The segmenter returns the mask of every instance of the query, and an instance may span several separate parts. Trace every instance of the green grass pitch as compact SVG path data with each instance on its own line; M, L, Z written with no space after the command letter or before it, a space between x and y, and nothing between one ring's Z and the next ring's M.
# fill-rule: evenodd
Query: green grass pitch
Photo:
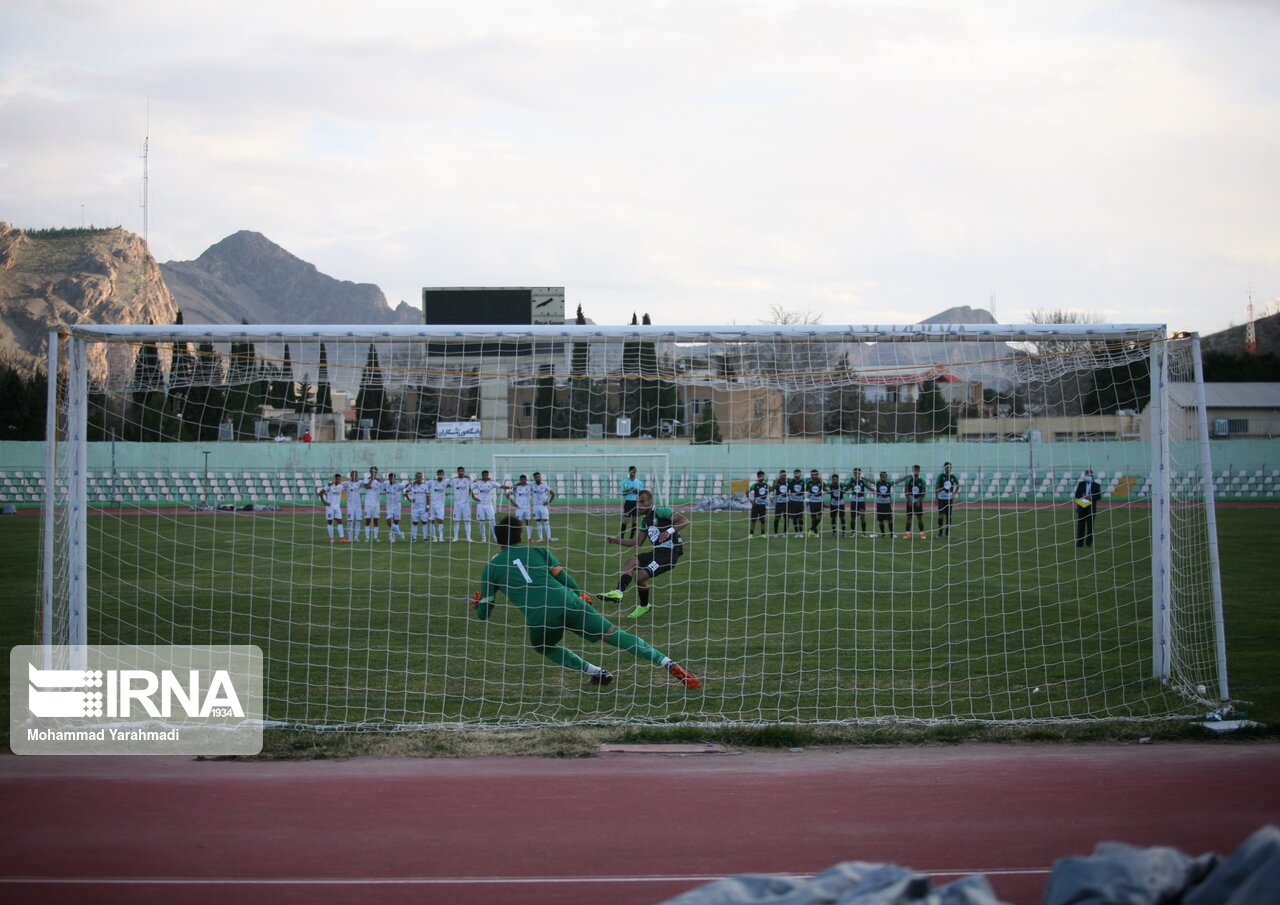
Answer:
M628 620L636 591L620 606L597 603L606 616L705 677L705 689L691 693L646 662L569 634L565 644L617 674L617 683L604 691L546 662L528 647L520 614L504 602L487 624L474 620L468 602L492 548L484 543L387 543L329 544L319 513L93 515L90 521L90 640L100 643L255 643L267 657L268 717L288 725L383 726L568 723L801 723L890 720L1019 720L1121 718L1195 712L1151 680L1149 513L1119 506L1100 515L1095 549L1077 551L1067 508L961 508L950 542L935 538L930 513L926 539L903 540L901 511L896 539L832 538L824 519L820 537L748 539L746 513L692 513L686 555L674 572L654 580L654 610L640 621ZM1280 541L1280 510L1259 508L1219 510L1233 692L1256 718L1280 717L1273 651L1280 632L1259 553ZM615 511L555 512L557 541L548 545L588 591L611 588L627 552L603 543L619 526ZM0 522L0 555L13 595L0 624L10 646L34 640L40 522L20 516Z

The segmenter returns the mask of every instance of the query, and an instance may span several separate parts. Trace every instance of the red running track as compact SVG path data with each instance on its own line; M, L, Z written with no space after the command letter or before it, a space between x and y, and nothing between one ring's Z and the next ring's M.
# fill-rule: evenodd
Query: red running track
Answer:
M1227 853L1261 825L1280 822L1280 745L1217 743L1138 746L978 745L684 756L625 754L578 760L519 758L354 760L341 762L236 762L157 758L0 757L0 897L9 902L308 902L649 903L723 876L751 872L810 874L842 861L894 862L944 880L972 872L985 872L1000 896L1013 903L1038 903L1055 857L1088 853L1104 840Z

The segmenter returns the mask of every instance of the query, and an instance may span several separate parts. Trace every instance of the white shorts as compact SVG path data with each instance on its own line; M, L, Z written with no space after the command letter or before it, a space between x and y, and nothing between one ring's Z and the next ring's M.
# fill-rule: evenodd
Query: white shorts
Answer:
M475 511L477 521L489 521L491 522L495 520L495 512L493 504L477 504Z
M549 520L549 508L545 505L537 505L532 508L533 519L537 521L545 521Z
M349 520L358 521L361 519L363 510L358 503L354 505L349 504L347 507L347 512Z
M342 519L342 508L340 504L338 505L327 505L325 512L325 520L338 521Z
M401 518L401 506L397 505L396 507L388 506L385 511L386 517L389 521L399 521Z
M528 506L523 507L517 506L515 509L515 514L516 518L523 522L530 520L530 511Z
M431 503L428 515L428 521L444 521L444 506L443 501L436 503Z
M415 523L423 522L427 520L427 509L425 505L413 504L411 507L411 520Z
M366 500L364 508L364 516L367 518L376 518L379 516L381 509L380 501L376 499L372 500Z
M471 508L469 504L465 503L454 504L452 511L452 517L454 520L471 521Z

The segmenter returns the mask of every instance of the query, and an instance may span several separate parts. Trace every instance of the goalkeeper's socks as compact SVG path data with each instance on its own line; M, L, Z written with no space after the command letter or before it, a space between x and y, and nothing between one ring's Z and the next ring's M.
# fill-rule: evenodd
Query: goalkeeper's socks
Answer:
M624 630L616 629L605 638L605 642L621 650L627 651L639 659L646 659L657 665L661 665L662 661L667 659L664 655L654 649L644 640Z

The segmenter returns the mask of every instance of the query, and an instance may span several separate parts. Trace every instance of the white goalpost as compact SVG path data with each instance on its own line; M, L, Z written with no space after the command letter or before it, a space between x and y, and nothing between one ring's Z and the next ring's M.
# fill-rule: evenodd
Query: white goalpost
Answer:
M257 644L264 652L266 716L274 724L316 729L395 729L633 723L719 725L1083 721L1187 718L1230 702L1209 441L1198 340L1151 325L392 327L255 325L75 326L50 337L49 431L37 634L50 666L72 665L82 644ZM691 690L625 652L569 631L562 645L615 674L617 682L601 689L535 647L520 612L503 597L485 622L470 607L485 563L499 551L485 530L441 544L372 531L344 544L326 524L324 494L337 475L375 525L412 517L402 484L458 469L509 486L539 471L553 492L550 539L528 529L523 540L547 547L608 621L700 674L703 687ZM649 612L632 617L637 591L623 573L628 557L655 549L610 546L624 508L620 482L632 465L666 518L680 517L682 553L651 578Z

